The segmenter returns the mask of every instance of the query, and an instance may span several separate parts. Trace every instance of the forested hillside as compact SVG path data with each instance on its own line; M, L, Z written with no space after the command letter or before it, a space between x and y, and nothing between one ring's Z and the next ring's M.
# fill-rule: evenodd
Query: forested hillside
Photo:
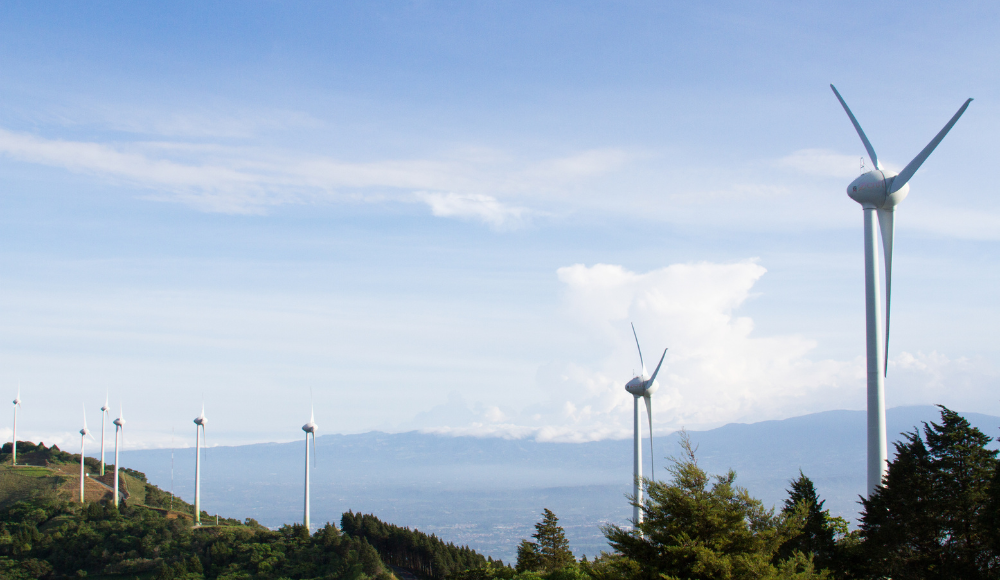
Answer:
M383 522L372 515L349 512L342 515L341 528L343 532L352 536L365 539L376 548L386 563L405 568L417 574L437 580L442 580L464 570L481 568L494 561L465 546L461 547L448 543L434 536Z

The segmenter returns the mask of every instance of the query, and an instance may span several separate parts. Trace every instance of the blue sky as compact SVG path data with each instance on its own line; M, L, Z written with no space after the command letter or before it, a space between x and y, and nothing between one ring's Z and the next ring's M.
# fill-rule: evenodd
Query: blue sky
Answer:
M970 96L977 100L911 182L911 195L898 210L887 404L945 403L962 410L999 413L996 289L1000 206L989 171L998 161L997 7L990 3L815 3L509 2L175 3L160 5L4 3L0 19L0 386L25 399L21 430L36 439L71 443L85 403L93 426L105 392L124 406L135 446L170 445L172 428L188 432L204 398L215 443L290 439L306 419L311 394L323 432L415 429L573 440L626 436L631 430L631 401L622 388L638 364L628 322L634 321L648 356L670 346L655 411L657 431L786 417L819 410L863 408L863 289L861 211L843 190L858 173L864 149L827 85L837 83L887 167L900 169Z

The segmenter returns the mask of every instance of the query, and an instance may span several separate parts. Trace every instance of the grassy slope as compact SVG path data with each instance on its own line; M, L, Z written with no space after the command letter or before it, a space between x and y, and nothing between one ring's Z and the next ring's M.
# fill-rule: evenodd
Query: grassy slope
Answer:
M18 441L18 466L11 465L11 444L6 442L0 450L0 507L39 494L55 494L66 499L77 499L79 495L79 469L80 455L64 452L54 446L50 448L28 442ZM193 506L145 481L145 475L122 467L119 473L119 490L126 494L128 504L148 506L162 512L169 518L179 518L193 520ZM106 466L105 476L98 476L100 466L96 459L87 457L84 462L88 475L85 485L85 497L87 501L111 500L114 472L113 466ZM220 518L220 524L232 525L243 523L234 519ZM202 521L214 523L215 515L202 512Z

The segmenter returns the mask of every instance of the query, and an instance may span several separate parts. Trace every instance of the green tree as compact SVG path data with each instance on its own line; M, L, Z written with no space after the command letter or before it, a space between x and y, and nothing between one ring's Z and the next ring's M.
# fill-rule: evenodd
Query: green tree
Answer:
M989 577L996 558L989 528L990 485L996 471L996 451L985 448L992 440L959 415L940 405L941 423L924 424L922 437L919 429L905 435L905 441L896 444L897 457L890 463L885 482L863 504L860 532L870 574L889 576L898 580L916 579L961 578L972 580Z
M542 569L542 563L537 544L526 539L522 539L517 548L516 563L515 569L519 572L533 571Z
M684 453L669 469L671 480L663 482L644 481L648 499L641 505L644 520L635 529L627 530L615 525L605 526L604 532L611 546L624 557L639 564L635 578L652 580L685 579L730 579L737 580L791 578L810 579L827 577L827 572L817 572L810 558L797 552L791 558L776 558L779 547L800 533L806 514L802 508L777 515L736 485L734 472L712 478L698 466L690 440L684 435L681 442ZM624 569L620 561L615 568Z
M795 551L813 555L816 566L823 568L834 568L837 552L836 536L839 529L846 529L846 523L843 519L831 516L828 510L822 509L825 501L820 499L812 481L800 471L799 477L791 481L791 487L788 491L789 496L784 502L782 513L791 518L796 512L804 510L806 514L801 532L783 544L779 551L779 558L791 558Z
M534 525L536 531L532 536L536 541L530 542L524 539L518 547L516 570L521 571L530 571L553 572L576 562L575 558L570 550L563 528L558 525L558 519L552 511L546 508L542 512L543 519Z

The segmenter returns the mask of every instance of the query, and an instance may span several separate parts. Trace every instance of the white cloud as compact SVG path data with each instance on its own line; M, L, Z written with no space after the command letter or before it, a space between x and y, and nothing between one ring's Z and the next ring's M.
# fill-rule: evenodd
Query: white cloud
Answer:
M0 128L0 153L18 160L61 168L149 190L148 198L183 202L204 211L231 213L261 213L271 206L335 197L348 199L412 201L415 191L418 199L430 205L434 216L477 219L497 229L515 226L528 214L528 209L500 200L499 196L512 197L556 192L567 184L618 171L633 158L629 153L612 149L591 150L553 159L515 159L497 152L469 149L431 159L388 159L368 161L346 161L329 157L202 143L167 141L107 143L50 139Z
M572 357L580 362L552 362L539 369L537 388L547 396L545 402L520 409L504 409L504 422L491 421L470 405L465 408L474 418L468 423L446 425L443 432L514 437L528 435L544 440L578 441L630 436L633 400L623 385L640 367L629 322L634 322L644 351L648 371L652 371L664 348L670 346L658 379L661 387L654 397L654 419L659 433L683 427L709 427L731 422L775 418L832 408L864 408L864 375L861 361L817 361L808 357L816 342L798 335L757 336L751 319L736 314L766 270L754 260L726 264L701 263L677 264L644 273L632 272L619 265L574 265L558 269L557 276L564 286L564 308L568 323L591 342L588 352ZM589 352L606 353L594 358Z
M430 206L433 215L441 217L448 217L469 218L481 221L496 229L504 229L518 226L528 213L527 208L506 206L491 195L479 194L469 194L426 192L417 192L416 197Z

